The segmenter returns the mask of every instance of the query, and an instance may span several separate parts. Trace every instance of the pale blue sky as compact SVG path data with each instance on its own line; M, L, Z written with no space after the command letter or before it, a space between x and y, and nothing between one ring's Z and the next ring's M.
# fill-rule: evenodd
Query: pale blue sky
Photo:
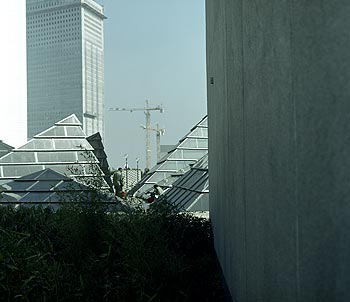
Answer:
M157 123L166 129L161 144L176 144L194 124L198 122L206 113L205 35L205 0L98 0L99 3L105 6L105 12L108 18L105 23L105 146L111 166L116 167L124 164L124 154L129 154L129 164L134 167L136 158L140 157L140 167L145 168L145 134L139 125L145 123L144 112L108 112L109 107L143 107L147 98L151 105L163 104L166 111L162 114L155 111L152 115L152 127ZM0 122L0 139L18 148L26 142L26 89L25 0L15 0L7 3L7 12L0 20L0 32L3 44L0 55L1 69L0 92L1 117ZM155 133L152 133L152 165L155 164Z
M126 1L114 0L99 0L105 7L105 12L108 18L105 22L105 85L106 109L113 107L144 107L146 98L154 105L163 104L166 111L162 114L156 112L152 113L151 119L152 127L158 122L160 126L165 128L165 134L162 138L162 144L174 144L185 135L188 130L206 114L205 36L205 11L204 0L130 0ZM106 137L105 144L110 163L114 168L124 162L123 154L128 153L130 165L134 166L136 157L140 157L140 164L143 168L145 164L145 134L139 125L145 123L145 115L141 112L106 112ZM152 142L153 164L155 164L155 133L152 131Z

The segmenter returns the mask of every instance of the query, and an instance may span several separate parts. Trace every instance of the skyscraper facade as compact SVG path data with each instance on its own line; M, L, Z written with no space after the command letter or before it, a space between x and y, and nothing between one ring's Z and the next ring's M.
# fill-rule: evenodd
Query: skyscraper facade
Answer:
M83 122L84 131L88 136L99 131L103 138L104 118L104 35L103 22L105 18L103 7L92 0L27 0L26 4L27 16L27 102L28 138L32 137L61 119L73 113Z

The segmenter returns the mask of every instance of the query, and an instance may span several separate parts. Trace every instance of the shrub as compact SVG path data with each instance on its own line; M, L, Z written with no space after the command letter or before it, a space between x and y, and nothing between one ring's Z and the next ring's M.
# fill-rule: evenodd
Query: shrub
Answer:
M175 212L168 208L160 209L152 209L146 213L140 209L124 213L113 211L107 212L97 206L68 206L54 212L49 209L37 208L0 208L0 296L3 301L222 301L223 295L220 276L213 247L210 223L206 220Z

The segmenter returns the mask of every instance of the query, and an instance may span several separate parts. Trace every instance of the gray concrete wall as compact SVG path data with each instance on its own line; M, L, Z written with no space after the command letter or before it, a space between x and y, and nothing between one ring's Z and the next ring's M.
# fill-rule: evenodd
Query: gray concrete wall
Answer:
M272 0L268 1L250 0L207 0L207 56L211 218L213 223L216 249L231 293L238 302L253 301L285 302L292 301L315 302L350 301L350 2L346 0Z

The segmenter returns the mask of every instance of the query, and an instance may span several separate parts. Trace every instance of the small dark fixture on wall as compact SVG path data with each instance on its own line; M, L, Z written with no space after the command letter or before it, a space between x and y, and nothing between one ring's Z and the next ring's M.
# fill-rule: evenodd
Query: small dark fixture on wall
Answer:
M213 85L214 85L214 77L210 77L210 84Z

